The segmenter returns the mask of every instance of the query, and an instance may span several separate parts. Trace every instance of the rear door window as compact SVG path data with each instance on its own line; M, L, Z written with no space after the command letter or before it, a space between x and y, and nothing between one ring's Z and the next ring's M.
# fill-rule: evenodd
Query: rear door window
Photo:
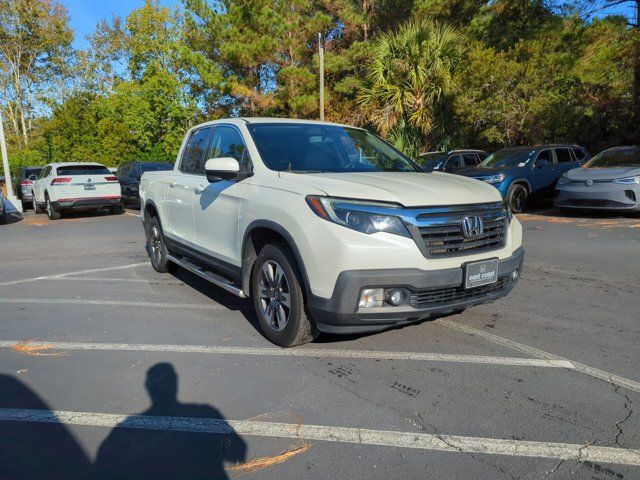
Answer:
M577 161L581 161L585 159L587 157L587 153L584 149L577 147L573 147L572 150L574 154Z
M554 151L556 151L556 155L558 163L569 163L573 161L569 148L558 148Z
M475 154L470 153L468 154L463 154L462 156L464 161L464 165L468 167L471 166L475 166L479 163L479 159L477 155Z
M200 175L204 173L205 152L207 149L208 140L211 130L210 126L192 132L187 144L184 149L181 160L180 169L183 173Z
M448 171L460 168L464 165L462 165L462 160L460 155L455 155L448 158L445 168Z

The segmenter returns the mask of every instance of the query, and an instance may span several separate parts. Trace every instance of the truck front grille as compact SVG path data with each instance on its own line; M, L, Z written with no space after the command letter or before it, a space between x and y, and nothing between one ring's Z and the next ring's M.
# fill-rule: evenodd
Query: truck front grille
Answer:
M441 306L460 302L470 300L478 299L490 294L506 289L511 285L511 277L507 275L498 278L496 283L471 289L465 289L461 286L425 290L418 292L412 293L410 297L410 305L415 308L427 308L433 306Z
M464 209L456 208L449 212L424 213L417 217L418 223L417 228L424 246L423 254L428 257L437 257L467 254L472 254L500 249L505 245L506 235L508 224L508 212L500 203L478 206L468 206ZM483 231L479 234L469 238L464 235L462 223L465 216L476 216L482 219Z

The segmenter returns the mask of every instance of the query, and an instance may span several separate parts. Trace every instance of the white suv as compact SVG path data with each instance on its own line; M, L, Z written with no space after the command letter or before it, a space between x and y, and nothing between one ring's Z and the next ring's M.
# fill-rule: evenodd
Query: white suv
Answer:
M112 214L122 213L122 207L120 185L117 179L104 165L97 163L52 163L45 166L40 173L33 187L33 204L35 213L42 213L44 208L50 220L60 219L63 211L85 209L109 208Z
M192 128L185 137L173 171L144 173L140 186L141 208L152 266L160 272L178 264L241 297L251 297L264 335L280 346L292 346L312 340L318 332L354 333L372 331L462 310L470 306L490 302L507 294L517 282L524 257L521 224L512 216L495 188L480 181L443 173L422 173L417 165L387 143L363 129L334 124L299 120L242 118L209 122Z

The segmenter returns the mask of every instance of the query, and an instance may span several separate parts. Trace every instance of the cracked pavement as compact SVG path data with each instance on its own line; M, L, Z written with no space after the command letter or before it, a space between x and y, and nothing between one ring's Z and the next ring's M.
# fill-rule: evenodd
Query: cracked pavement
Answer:
M589 447L609 447L623 451L640 449L640 417L634 412L640 393L620 385L615 376L640 382L639 272L640 229L630 227L630 218L605 223L584 217L561 222L547 221L556 213L544 210L523 219L526 254L524 274L515 291L506 298L447 319L610 374L610 378L594 378L571 368L379 359L208 354L148 351L70 350L59 356L29 355L0 347L0 377L12 383L0 396L1 409L43 409L123 415L138 415L150 409L148 371L159 364L170 364L176 373L179 405L188 405L192 417L208 417L214 410L223 419L354 428L433 435L451 452L367 444L359 430L353 443L313 440L305 452L255 472L225 472L227 478L388 479L426 478L467 479L640 479L640 466L589 461ZM249 348L271 347L256 330L248 305L185 272L162 276L146 266L142 229L136 216L86 216L55 222L22 222L0 228L4 248L11 250L0 267L0 282L143 262L142 266L0 287L0 298L59 299L56 303L0 303L0 340L227 346ZM79 478L70 470L73 465L92 464L113 429L105 427L0 421L0 479L56 477L48 467L58 458L70 458L65 480ZM355 336L324 336L307 348L431 353L528 358L538 358L434 321L371 335ZM139 453L127 465L131 470L157 460L159 452L142 447L169 445L191 462L202 462L203 433L125 431L122 439ZM575 445L575 459L529 457L512 453L499 455L478 453L458 442L457 437L495 439ZM272 457L290 449L294 438L243 436L247 460ZM211 309L195 309L134 307L135 301L216 306ZM238 441L226 438L207 446L206 452L234 453ZM63 300L95 299L97 304L65 304ZM8 466L18 464L26 475L8 475ZM108 305L109 301L125 302L121 306Z

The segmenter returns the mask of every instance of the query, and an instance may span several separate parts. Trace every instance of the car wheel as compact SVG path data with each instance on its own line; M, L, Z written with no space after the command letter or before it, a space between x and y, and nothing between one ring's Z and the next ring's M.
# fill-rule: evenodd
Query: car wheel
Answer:
M7 217L6 212L2 212L1 214L0 212L0 225L5 225L7 220Z
M33 203L34 214L41 214L43 213L43 209L42 208L36 200L34 196Z
M510 208L513 213L521 213L527 207L528 192L525 186L521 184L515 184L510 186L508 192L507 197L507 201Z
M124 213L123 205L122 204L112 207L110 207L110 214L113 215L119 215Z
M50 220L57 220L61 218L61 212L57 211L52 205L48 196L46 196L45 199L45 208L47 215Z
M169 272L175 266L168 258L168 252L160 223L157 217L151 217L148 222L148 226L146 230L147 244L147 250L149 254L152 266L157 272L164 273Z
M272 342L283 347L290 347L310 342L317 337L318 333L310 318L306 315L304 298L301 281L296 262L289 248L284 245L269 244L262 248L253 267L251 282L251 294L262 332Z

